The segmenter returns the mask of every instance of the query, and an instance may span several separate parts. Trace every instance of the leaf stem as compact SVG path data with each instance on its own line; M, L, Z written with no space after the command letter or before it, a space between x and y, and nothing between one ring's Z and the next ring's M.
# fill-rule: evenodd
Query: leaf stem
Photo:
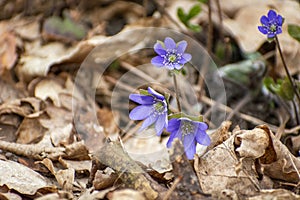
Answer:
M174 88L175 86L176 99L178 110L180 113L181 111L181 106L179 98L180 100L180 94L177 82L176 75L173 71L172 76L173 76Z

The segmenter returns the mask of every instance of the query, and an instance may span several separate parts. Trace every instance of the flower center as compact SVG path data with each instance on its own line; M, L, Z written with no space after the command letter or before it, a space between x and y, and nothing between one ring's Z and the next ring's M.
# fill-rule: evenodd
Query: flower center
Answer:
M270 26L270 31L275 32L276 32L277 26L273 24Z
M159 114L163 114L165 110L165 106L164 106L163 102L159 102L161 101L158 102L154 104L153 103L154 110L155 108L155 113Z
M168 61L172 63L176 61L176 55L175 54L171 54L170 56L169 54Z
M183 137L185 135L187 135L194 132L195 131L195 127L193 123L189 121L182 121L180 126Z

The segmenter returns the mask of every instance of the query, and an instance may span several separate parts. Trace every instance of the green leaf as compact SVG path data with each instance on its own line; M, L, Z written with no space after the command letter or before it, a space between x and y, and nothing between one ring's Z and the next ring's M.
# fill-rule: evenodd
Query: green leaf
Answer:
M293 100L294 96L294 91L291 84L290 83L289 79L286 77L283 79L277 79L276 84L274 81L271 77L266 77L264 80L264 84L268 90L286 100Z
M295 39L299 42L300 42L300 26L293 24L288 24L288 31L289 35Z
M293 100L294 96L294 91L292 87L293 87L290 82L288 78L287 77L282 81L281 85L280 90L278 94L283 98L287 100Z
M180 21L184 23L185 24L186 24L188 20L187 16L184 12L182 8L178 8L177 11L177 16L179 17Z
M201 8L200 5L194 5L190 10L187 16L188 21L189 20L196 16L201 12Z
M208 1L209 0L197 0L201 3L206 4Z
M197 24L188 24L187 27L193 31L196 32L200 32L202 30L201 26L200 26Z
M148 95L149 96L150 95L147 90L141 89L139 91L141 95Z
M187 118L193 121L202 122L203 122L203 117L202 115L196 116L187 115L187 114L180 112L181 113L177 113L169 115L168 118L169 120L175 118L179 119L180 118Z

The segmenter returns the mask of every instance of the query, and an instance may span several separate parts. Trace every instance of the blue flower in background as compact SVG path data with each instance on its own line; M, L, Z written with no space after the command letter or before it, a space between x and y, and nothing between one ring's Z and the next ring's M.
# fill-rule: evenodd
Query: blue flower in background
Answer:
M154 46L154 50L159 55L153 58L152 57L151 63L156 66L159 67L165 67L170 70L176 69L178 70L182 68L184 64L190 61L192 57L190 54L184 52L187 46L187 42L183 40L176 44L172 38L168 37L166 37L163 44L161 41L157 42Z
M208 128L207 124L203 122L193 121L187 118L183 117L181 118L174 118L170 120L167 129L167 131L171 133L170 137L167 143L167 147L169 148L171 146L172 142L175 138L177 138L182 141L188 159L193 159L196 152L196 144L198 143L202 145L208 146L210 143L210 139L206 132Z
M165 97L154 90L150 87L148 87L148 91L147 89L149 95L137 94L130 94L129 99L139 104L141 104L140 105L136 107L130 112L129 116L131 120L145 120L142 125L140 129L140 131L141 131L155 123L155 129L157 133L157 135L161 135L163 129L167 127L168 125L168 112L167 105Z
M262 26L258 26L259 31L264 34L267 34L267 37L270 39L274 38L276 35L282 33L282 31L283 17L275 12L274 10L269 10L269 11L266 17L265 15L260 18L260 23L261 21Z

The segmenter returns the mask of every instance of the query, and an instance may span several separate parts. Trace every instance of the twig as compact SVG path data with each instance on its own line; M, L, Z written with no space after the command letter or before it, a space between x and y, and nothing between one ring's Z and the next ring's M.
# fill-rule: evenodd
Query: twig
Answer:
M256 125L267 124L270 128L272 131L277 132L275 131L279 128L277 126L273 125L270 124L266 122L256 118L249 115L244 114L239 112L237 112L236 115L237 115L243 119L247 121L251 122ZM233 109L227 106L215 101L214 100L209 98L205 96L202 96L202 101L206 104L210 106L215 106L220 110L227 112L233 112Z
M299 179L298 184L299 184L300 179L300 175L299 171L294 162L291 156L291 154L288 154L292 164L294 168L295 169Z
M230 113L226 119L226 121L232 120L231 119L235 114L237 112L246 104L252 99L252 93L250 92L248 92L238 104L234 109L231 113L230 111Z
M177 186L180 182L182 179L181 175L180 177L176 178L175 181L174 181L172 186L171 187L167 192L163 199L164 200L168 200L173 192L174 192Z

